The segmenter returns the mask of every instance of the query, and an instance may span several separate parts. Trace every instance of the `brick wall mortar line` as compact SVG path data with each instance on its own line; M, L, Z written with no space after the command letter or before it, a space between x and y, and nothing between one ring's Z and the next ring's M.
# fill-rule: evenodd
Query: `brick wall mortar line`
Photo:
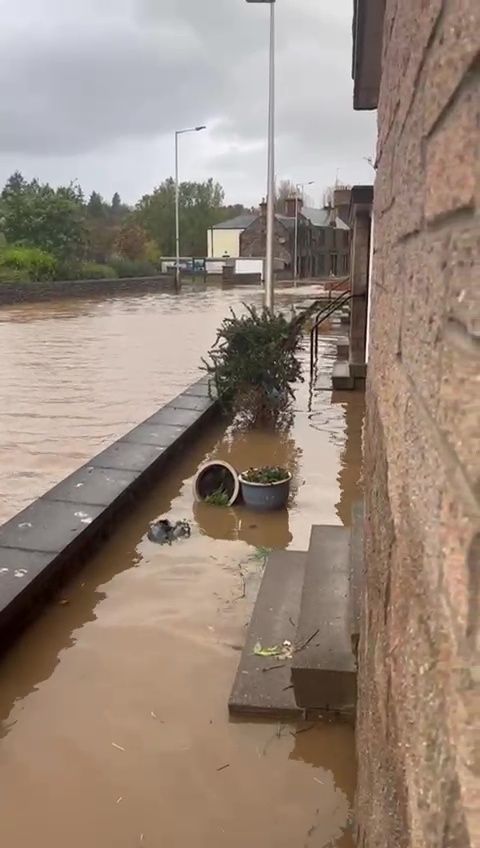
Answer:
M476 495L474 485L471 481L466 470L449 442L438 426L425 401L404 363L400 362L401 366L411 390L413 399L420 414L427 431L432 435L433 445L443 460L447 471L451 473L451 481L457 490L467 514L475 521L480 521L480 503Z
M437 116L434 122L426 134L425 138L430 139L437 131L441 130L442 126L448 119L449 113L455 105L456 101L460 98L469 87L476 88L478 85L480 74L480 49L474 58L456 87L452 92L450 96Z

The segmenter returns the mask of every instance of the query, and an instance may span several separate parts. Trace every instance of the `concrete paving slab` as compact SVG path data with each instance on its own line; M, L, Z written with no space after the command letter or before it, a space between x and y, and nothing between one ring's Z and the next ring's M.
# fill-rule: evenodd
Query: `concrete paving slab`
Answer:
M349 530L340 526L319 526L313 526L305 570L305 578L302 593L296 640L297 649L292 664L292 679L297 704L304 708L314 708L349 713L354 712L356 700L356 669L350 641L350 537Z
M83 467L49 491L44 497L48 500L55 501L76 502L80 500L85 504L102 506L106 507L110 506L129 489L133 486L139 475L137 471L110 469L90 465Z
M256 656L253 649L258 641L263 647L279 646L287 639L294 643L296 623L298 619L306 559L306 553L291 551L275 551L268 557L262 581L248 630L235 681L229 700L229 713L234 716L280 718L295 718L303 714L294 701L290 678L291 660L281 661L271 657Z
M158 462L167 449L161 446L130 443L123 440L119 440L91 459L90 466L108 469L117 469L123 471L135 471L141 473L152 467L154 463Z
M173 408L194 410L199 413L207 411L211 405L211 399L206 395L190 395L185 393L173 399L167 406Z
M194 409L182 408L168 404L148 419L146 423L160 425L166 425L185 428L192 426L199 419L199 411Z
M11 548L48 553L58 553L69 547L79 535L84 533L93 526L96 520L104 511L103 507L80 502L74 503L69 503L50 501L45 498L40 498L0 528L0 548Z
M122 442L156 446L167 449L185 433L185 425L158 424L152 423L148 420L132 430L122 438Z
M213 386L209 380L207 376L205 376L185 390L184 395L192 396L209 397L213 392L213 397L215 394Z

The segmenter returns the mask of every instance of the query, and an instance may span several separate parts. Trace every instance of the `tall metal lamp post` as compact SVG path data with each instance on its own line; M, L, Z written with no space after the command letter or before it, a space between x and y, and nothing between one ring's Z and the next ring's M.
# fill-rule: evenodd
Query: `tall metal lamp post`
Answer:
M268 3L270 7L269 73L268 116L268 145L267 189L266 236L265 284L265 305L268 310L274 311L274 225L275 219L274 215L275 195L275 4L276 0L245 0L249 3Z
M206 129L206 126L199 126L180 130L175 131L175 247L176 251L175 272L175 287L176 291L180 291L180 204L179 181L179 136L185 134L199 132Z
M298 216L299 209L298 211L299 190L302 189L302 199L303 197L303 191L306 186L313 185L315 181L311 181L303 183L297 183L295 187L295 220L294 243L294 286L297 286L298 272Z

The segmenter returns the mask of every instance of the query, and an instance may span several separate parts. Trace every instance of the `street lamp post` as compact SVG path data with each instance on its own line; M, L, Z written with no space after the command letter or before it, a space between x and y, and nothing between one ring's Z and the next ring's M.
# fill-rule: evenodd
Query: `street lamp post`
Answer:
M313 185L315 181L308 181L310 182L296 184L295 189L295 220L294 243L294 286L297 286L298 268L297 270L298 260L298 199L299 199L298 195L300 188L302 191L302 198L303 196L303 191L306 186Z
M176 253L175 270L175 287L176 291L180 291L180 203L179 180L179 136L184 134L198 132L206 129L205 125L175 131L175 249Z
M274 234L275 214L274 210L275 200L275 4L276 0L245 0L249 3L270 3L269 67L268 121L267 186L266 237L265 279L264 283L265 289L265 307L273 312L274 306Z

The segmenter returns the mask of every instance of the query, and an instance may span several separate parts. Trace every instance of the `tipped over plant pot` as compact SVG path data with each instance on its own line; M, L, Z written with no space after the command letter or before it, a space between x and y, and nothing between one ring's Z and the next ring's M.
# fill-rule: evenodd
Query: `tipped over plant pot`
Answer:
M198 471L193 482L194 497L197 502L201 502L215 506L232 506L238 498L240 491L239 479L236 470L227 462L220 460L211 460L204 464Z
M291 473L284 468L266 466L259 468L252 468L239 475L241 491L245 505L253 511L273 511L283 509L287 503L290 491Z

